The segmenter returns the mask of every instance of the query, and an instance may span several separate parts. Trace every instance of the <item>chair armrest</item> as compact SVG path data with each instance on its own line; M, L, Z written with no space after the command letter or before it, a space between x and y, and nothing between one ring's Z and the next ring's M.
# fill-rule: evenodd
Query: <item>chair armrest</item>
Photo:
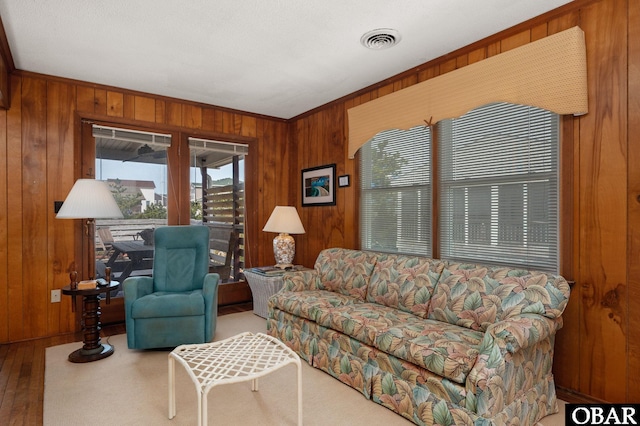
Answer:
M139 277L129 277L124 280L123 284L125 308L125 321L127 332L128 347L132 348L135 347L134 334L135 336L135 322L132 317L132 304L138 299L153 292L153 277L141 276Z
M209 273L205 275L203 286L203 294L206 301L212 302L217 299L217 293L219 282L220 277L218 273Z
M480 345L478 359L467 377L466 388L466 407L481 414L494 415L501 411L519 396L527 392L536 383L550 377L552 365L555 334L562 326L562 317L551 319L538 314L527 313L515 316L489 326Z
M203 288L203 294L205 305L205 341L208 342L212 341L215 335L217 319L218 299L218 292L220 275L216 273L209 273L204 277Z
M131 301L137 299L153 292L153 278L146 276L141 276L139 277L129 277L125 279L123 285L125 300L129 299Z
M314 290L318 289L319 282L318 275L316 270L303 270L305 271L288 272L283 275L283 282L282 291L295 291Z

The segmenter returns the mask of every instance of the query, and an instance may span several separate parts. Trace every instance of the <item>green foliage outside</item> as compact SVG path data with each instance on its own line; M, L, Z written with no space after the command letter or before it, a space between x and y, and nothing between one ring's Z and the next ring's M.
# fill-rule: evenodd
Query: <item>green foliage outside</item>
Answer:
M397 190L388 190L392 185L393 180L402 173L401 168L409 162L397 152L388 152L388 139L377 143L371 143L372 175L371 189L372 205L378 206L371 220L371 249L378 250L397 251L397 230L395 226L390 226L399 208Z
M123 187L120 180L116 179L110 186L111 191L125 219L167 219L167 208L159 204L151 204L141 213L137 212L143 197L139 190L136 194L127 193L127 189Z
M199 199L198 201L192 201L190 207L190 215L191 219L202 220L203 214L202 203Z
M125 219L129 219L136 218L135 208L140 205L142 198L142 194L136 194L126 193L126 188L121 185L121 181L117 179L114 184L109 185L113 195Z
M151 204L146 208L144 212L135 215L135 218L142 219L167 219L167 208L159 204Z
M376 144L372 144L371 148L372 164L372 186L378 188L391 186L392 179L401 174L401 168L408 163L408 160L403 158L398 152L388 153L390 152L385 151L390 141L386 140Z

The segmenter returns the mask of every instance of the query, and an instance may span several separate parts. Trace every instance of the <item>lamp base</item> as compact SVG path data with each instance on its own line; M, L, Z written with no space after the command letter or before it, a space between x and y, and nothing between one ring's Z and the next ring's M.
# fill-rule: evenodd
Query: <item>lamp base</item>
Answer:
M286 233L281 233L275 237L273 241L274 256L276 261L275 267L283 269L293 266L292 262L295 254L295 241L293 237Z
M294 265L290 263L288 264L277 264L273 266L276 268L282 269L284 270L289 269L293 269L294 267Z

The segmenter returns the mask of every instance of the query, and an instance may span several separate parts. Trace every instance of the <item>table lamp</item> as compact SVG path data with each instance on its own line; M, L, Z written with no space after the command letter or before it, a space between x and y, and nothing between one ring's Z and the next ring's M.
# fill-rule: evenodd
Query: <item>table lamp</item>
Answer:
M295 240L290 234L303 234L305 231L295 207L291 206L276 206L262 231L269 232L275 232L279 234L273 239L273 246L276 263L275 267L283 269L293 267L293 261L295 254Z
M85 228L85 234L90 236L93 235L95 223L94 219L101 218L123 218L122 213L115 200L106 182L93 179L78 179L67 196L56 216L57 219L86 219ZM73 274L77 275L76 271L71 271L71 285L73 288L74 282Z

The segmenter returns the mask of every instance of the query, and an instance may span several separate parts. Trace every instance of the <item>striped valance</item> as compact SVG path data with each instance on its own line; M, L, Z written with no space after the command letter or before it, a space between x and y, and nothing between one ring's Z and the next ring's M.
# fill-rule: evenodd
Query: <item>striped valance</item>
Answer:
M504 102L535 106L561 114L581 115L587 113L587 96L586 51L583 31L578 26L414 85L355 107L348 110L349 133L349 158L353 158L360 147L381 131L392 129L407 129L426 122L434 124L443 119L458 117L479 106L495 102Z

